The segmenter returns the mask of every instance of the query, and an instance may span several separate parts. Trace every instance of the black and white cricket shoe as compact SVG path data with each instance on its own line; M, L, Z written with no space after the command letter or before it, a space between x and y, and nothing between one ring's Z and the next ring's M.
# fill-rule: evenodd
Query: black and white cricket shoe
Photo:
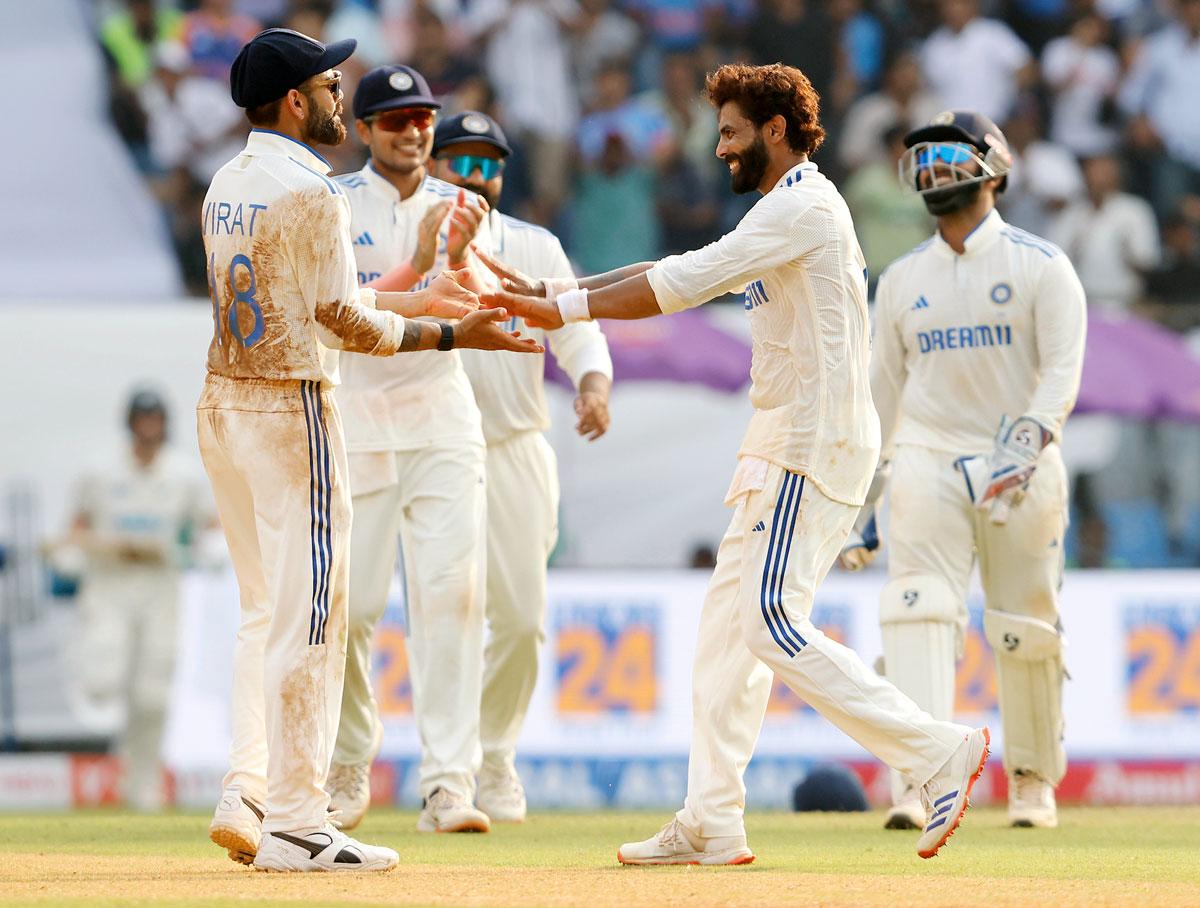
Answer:
M399 853L389 848L364 844L346 835L328 822L321 829L311 832L264 832L254 863L254 869L275 872L373 872L390 871L398 865Z

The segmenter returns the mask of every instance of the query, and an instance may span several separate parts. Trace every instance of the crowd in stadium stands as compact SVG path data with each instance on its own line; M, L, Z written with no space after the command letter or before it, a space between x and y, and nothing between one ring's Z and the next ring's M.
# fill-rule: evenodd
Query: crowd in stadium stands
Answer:
M381 62L406 62L420 69L448 110L482 109L497 117L517 148L505 177L504 209L555 229L580 270L588 273L695 247L729 230L756 197L731 195L726 172L714 155L715 121L700 93L705 71L724 61L783 62L803 69L821 94L828 141L815 159L846 195L873 275L932 231L922 202L898 186L895 173L904 133L946 107L980 109L1004 127L1018 163L1000 207L1007 220L1054 241L1072 257L1095 310L1140 312L1184 333L1200 327L1200 0L548 0L108 0L97 7L96 32L110 65L112 119L159 198L187 280L197 294L206 294L198 210L208 179L242 142L248 125L228 97L228 67L242 44L262 26L285 25L328 41L355 36L360 50L343 68L348 109L358 76ZM1076 488L1076 559L1085 564L1200 564L1200 491L1179 480L1170 463L1181 450L1200 463L1196 430L1173 426L1124 426L1115 465L1099 469ZM360 167L365 149L354 139L329 154L338 172Z

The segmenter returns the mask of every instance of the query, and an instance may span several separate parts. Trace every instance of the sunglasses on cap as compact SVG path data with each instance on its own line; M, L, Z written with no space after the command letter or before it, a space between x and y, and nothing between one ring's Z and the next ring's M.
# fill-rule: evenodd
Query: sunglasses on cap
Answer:
M403 132L411 126L422 131L431 127L435 118L435 113L431 108L403 108L386 111L366 118L368 123L388 132Z
M973 160L978 152L972 146L958 143L931 143L917 153L918 168L923 169L941 163L949 165L958 165L967 163Z
M478 155L461 155L444 158L452 172L463 179L468 179L475 170L479 170L483 181L490 180L502 172L505 164L504 160Z

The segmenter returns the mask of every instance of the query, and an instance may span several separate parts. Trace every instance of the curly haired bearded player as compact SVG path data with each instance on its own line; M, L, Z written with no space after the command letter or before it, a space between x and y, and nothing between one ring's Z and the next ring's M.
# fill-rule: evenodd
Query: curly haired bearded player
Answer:
M706 92L718 115L718 156L728 165L734 191L764 195L731 233L700 250L583 279L575 289L561 279L538 283L491 262L510 290L484 298L521 314L534 327L556 328L565 323L600 318L645 318L693 307L724 293L743 291L753 339L751 402L754 409L726 500L734 509L702 610L693 675L693 732L686 805L655 837L621 846L617 858L629 864L743 864L754 860L745 838L743 775L763 720L774 673L825 717L918 787L931 817L916 846L921 857L933 857L958 825L988 753L988 732L935 719L866 667L854 652L825 637L809 620L814 593L845 541L871 480L879 454L879 423L870 395L865 263L844 200L808 158L823 142L817 95L802 72L787 66L725 65L707 77Z

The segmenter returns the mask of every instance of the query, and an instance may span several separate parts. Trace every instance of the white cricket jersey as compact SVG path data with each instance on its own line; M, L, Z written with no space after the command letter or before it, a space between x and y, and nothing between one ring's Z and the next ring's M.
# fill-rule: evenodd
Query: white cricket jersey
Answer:
M152 548L163 554L164 564L135 565L134 569L179 569L186 546L198 531L206 528L212 512L208 497L197 475L188 462L168 448L163 448L148 467L144 467L127 451L108 463L84 476L78 487L75 511L87 518L89 529L99 537L129 540L144 548ZM130 570L130 564L110 555L96 554L89 559L92 569L111 570Z
M880 278L876 295L872 389L887 444L907 443L962 455L990 452L1002 413L1014 419L1028 414L1058 436L1078 394L1086 333L1085 293L1067 256L1054 244L1007 224L994 209L965 240L965 252L960 256L937 234L888 267Z
M338 393L348 451L410 450L432 445L464 441L482 443L480 415L457 351L420 351L385 360L362 356L342 357L342 384ZM336 179L351 201L354 253L360 285L368 283L410 260L417 246L419 225L426 212L440 202L457 198L459 188L428 176L407 200L368 163L362 170ZM443 224L435 265L413 290L421 288L447 267L445 248L447 226Z
M462 350L462 360L482 415L485 440L492 445L525 431L546 431L551 425L544 390L544 355L468 350ZM474 244L526 274L542 278L571 278L575 275L558 239L549 231L492 210L481 227ZM595 322L574 323L550 332L530 328L514 316L507 330L517 330L548 347L577 389L583 376L596 371L612 379L612 364L606 340Z
M752 339L751 402L755 409L738 456L765 461L808 476L830 499L852 505L861 505L878 459L880 426L872 401L868 376L869 338L865 263L846 204L833 184L810 162L793 168L748 212L732 232L700 250L662 259L647 274L661 309L669 313L693 307L722 294L743 290Z
M374 308L375 294L358 290L350 232L350 209L345 192L327 176L331 168L323 157L303 143L276 132L254 128L242 153L218 170L204 199L203 232L215 333L208 352L208 371L234 379L311 380L338 383L338 349L387 356L399 350L404 334L404 318Z

